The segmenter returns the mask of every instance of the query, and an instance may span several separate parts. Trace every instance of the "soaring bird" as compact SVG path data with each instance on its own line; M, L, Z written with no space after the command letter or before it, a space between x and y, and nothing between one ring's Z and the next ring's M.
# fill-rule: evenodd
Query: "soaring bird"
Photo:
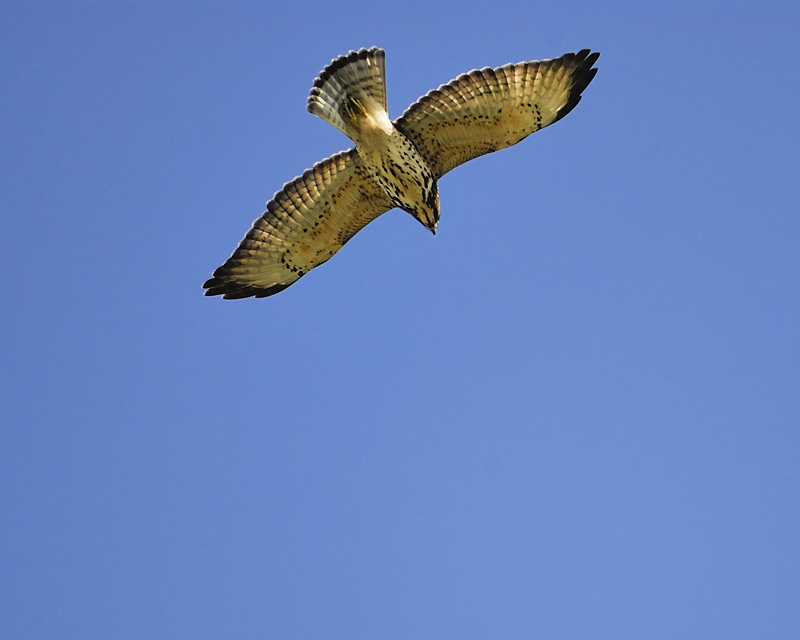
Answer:
M534 61L473 70L432 91L410 106L400 118L391 122L387 112L384 50L375 47L351 52L332 61L315 80L307 105L308 111L340 129L356 146L319 162L279 190L229 259L203 285L206 295L233 299L269 296L278 293L333 256L357 232L386 211L396 207L405 210L435 234L439 219L438 179L452 169L473 158L514 145L531 134L563 118L579 103L582 93L598 71L593 67L600 54L586 49L550 60Z

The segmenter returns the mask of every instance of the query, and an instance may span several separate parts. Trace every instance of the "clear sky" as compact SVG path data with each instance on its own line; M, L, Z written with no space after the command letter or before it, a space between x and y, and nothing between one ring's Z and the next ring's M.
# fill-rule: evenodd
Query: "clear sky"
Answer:
M175 3L5 3L0 4L0 423L0 637L13 639L166 638L526 639L537 638L800 638L800 88L797 3L612 4L548 3ZM202 297L201 285L232 251L274 192L313 163L350 145L342 134L304 110L312 80L333 57L371 44L386 48L390 116L397 117L415 98L471 68L553 57L586 47L601 51L598 74L571 115L515 147L464 165L440 181L442 218L436 238L404 212L392 211L360 233L330 261L272 299L232 301Z

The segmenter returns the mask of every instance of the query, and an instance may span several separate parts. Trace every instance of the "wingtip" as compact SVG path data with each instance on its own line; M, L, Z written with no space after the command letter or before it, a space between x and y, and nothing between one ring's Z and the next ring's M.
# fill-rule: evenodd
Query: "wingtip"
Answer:
M203 283L204 295L209 297L220 296L226 300L241 299L250 297L261 298L277 294L285 289L293 283L284 284L284 283L271 285L266 287L244 283L234 279L225 269L225 264L215 271L214 276Z
M578 64L575 67L572 75L573 83L569 96L563 107L559 110L554 122L558 121L570 113L580 101L582 97L582 93L595 77L598 69L593 67L601 54L597 51L593 52L589 49L583 49L576 53L567 55L573 55Z
M293 283L285 284L278 284L267 287L263 287L244 284L233 281L212 283L209 287L212 278L203 285L206 290L204 296L220 296L225 300L234 300L248 298L252 297L259 298L269 297L278 293L289 287Z

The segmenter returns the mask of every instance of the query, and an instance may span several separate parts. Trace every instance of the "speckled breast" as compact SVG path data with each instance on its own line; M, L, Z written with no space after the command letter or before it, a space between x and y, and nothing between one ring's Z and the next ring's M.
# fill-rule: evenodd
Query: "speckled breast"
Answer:
M425 208L425 202L430 207L436 192L436 181L431 170L412 142L393 127L392 134L383 137L380 144L371 144L367 149L357 147L364 163L373 177L383 188L391 199L393 205L415 215Z

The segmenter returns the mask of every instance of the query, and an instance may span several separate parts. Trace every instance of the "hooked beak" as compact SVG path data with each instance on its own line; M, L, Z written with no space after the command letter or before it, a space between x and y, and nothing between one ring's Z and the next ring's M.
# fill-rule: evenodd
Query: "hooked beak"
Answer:
M417 207L409 209L405 209L426 228L435 235L438 225L440 215L439 208L439 198L438 191L434 188L425 204L425 207Z
M435 237L438 225L439 219L437 210L434 215L436 217L429 217L426 215L418 217L416 216L420 223L427 229L432 232Z
M430 202L432 218L426 216L427 220L426 226L433 234L435 237L440 216L439 203L439 195L438 190L435 185L431 193L432 197Z

